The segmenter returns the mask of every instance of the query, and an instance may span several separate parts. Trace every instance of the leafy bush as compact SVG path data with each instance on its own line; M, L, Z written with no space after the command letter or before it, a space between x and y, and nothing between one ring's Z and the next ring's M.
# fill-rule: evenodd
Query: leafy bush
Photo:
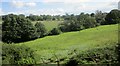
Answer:
M60 30L63 32L78 31L80 30L83 29L80 21L72 20L67 20L65 21L59 25Z
M118 43L116 47L116 50L118 57L117 59L119 63L120 61L120 44Z
M103 63L118 63L118 55L120 55L116 53L116 47L114 46L108 46L110 47L105 47L97 48L86 51L84 51L79 53L79 51L74 51L71 53L76 55L73 55L70 59L69 57L69 61L66 63L69 64L67 63L72 61L70 60L73 59L75 60L73 61L78 61L79 64L90 64Z
M104 13L101 11L97 10L95 14L95 18L98 25L98 26L101 25L105 25L106 24L105 19L105 18L107 14L108 13Z
M58 35L62 32L57 28L54 28L50 31L49 35Z
M2 49L2 64L35 64L36 63L35 59L34 55L35 57L34 51L28 47L23 45L22 46L18 46L10 44L11 45L7 44L3 44Z
M79 61L75 59L71 59L64 65L67 66L77 66L79 62Z
M89 28L96 27L97 23L94 17L86 17L84 22L83 25L85 28L85 29Z
M37 38L39 38L45 36L46 32L46 28L45 28L44 24L40 23L42 22L38 22L35 24L36 30L36 34Z

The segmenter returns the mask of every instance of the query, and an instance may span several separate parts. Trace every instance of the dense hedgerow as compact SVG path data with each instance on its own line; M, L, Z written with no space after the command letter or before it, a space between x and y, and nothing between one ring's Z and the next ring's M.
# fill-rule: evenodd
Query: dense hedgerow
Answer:
M74 55L70 58L69 59L66 63L66 65L72 64L71 63L76 65L81 64L97 64L101 63L99 64L104 63L118 63L119 61L119 56L120 58L119 54L120 53L117 48L117 52L116 53L116 48L118 47L115 46L110 46L108 47L104 47L92 49L87 51L82 51L84 52L80 53L78 51L74 51L71 53L76 55Z

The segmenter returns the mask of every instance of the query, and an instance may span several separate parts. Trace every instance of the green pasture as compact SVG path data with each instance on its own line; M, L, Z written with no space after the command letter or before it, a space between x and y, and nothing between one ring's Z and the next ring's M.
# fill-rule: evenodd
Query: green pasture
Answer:
M52 30L52 29L57 27L59 23L60 25L60 23L64 21L34 21L31 23L35 24L36 22L40 22L44 24L47 30L48 31Z
M42 58L47 62L49 58L51 58L55 59L54 56L57 55L59 59L60 58L66 58L70 56L68 54L75 49L79 51L80 52L96 48L105 47L111 46L112 45L116 45L114 44L118 43L118 24L114 24L116 25L109 25L101 26L94 28L92 28L84 30L73 32L61 33L63 34L52 36L47 36L43 38L37 39L35 40L22 43L14 44L17 45L25 45L33 49L36 53L37 63L41 63L42 62L41 58ZM49 25L47 28L50 27L50 26L48 21L46 24L47 25Z

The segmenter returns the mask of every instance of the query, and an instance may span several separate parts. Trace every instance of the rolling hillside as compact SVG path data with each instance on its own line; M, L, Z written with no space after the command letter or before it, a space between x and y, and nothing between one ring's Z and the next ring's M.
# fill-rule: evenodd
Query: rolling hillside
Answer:
M118 24L114 25L109 25L101 26L94 28L92 28L84 30L73 32L63 33L59 35L51 36L49 36L35 40L27 42L17 44L15 44L19 46L20 45L24 45L28 46L33 49L37 51L36 52L37 56L36 55L37 61L38 63L42 62L41 58L45 58L43 59L47 61L48 59L53 57L54 55L54 54L58 56L59 58L68 57L69 57L68 55L71 51L75 49L79 51L80 52L96 48L103 47L107 47L113 45L115 45L118 41ZM54 57L53 59L55 59Z

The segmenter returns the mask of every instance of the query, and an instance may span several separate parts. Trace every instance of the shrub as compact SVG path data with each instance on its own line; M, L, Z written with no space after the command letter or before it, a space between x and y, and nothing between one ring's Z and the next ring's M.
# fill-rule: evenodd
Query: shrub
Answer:
M36 30L36 34L37 38L44 37L46 33L46 29L44 25L45 24L40 23L42 22L38 22L35 24Z
M78 31L80 30L83 29L83 25L82 27L81 22L74 19L75 20L67 20L60 24L59 25L60 30L63 32Z
M106 47L102 47L96 48L89 50L80 52L78 51L72 51L72 57L70 57L70 61L69 59L67 63L68 65L68 62L71 62L71 58L75 60L73 61L78 61L79 64L92 64L105 63L118 63L119 58L118 60L119 57L118 56L120 52L119 51L117 55L116 51L116 47L114 46L110 46Z
M62 32L57 28L54 28L50 31L49 35L58 35Z
M2 64L35 64L36 63L35 59L34 55L35 57L34 51L28 47L23 45L22 46L18 46L10 44L11 45L7 44L3 44L2 49Z
M90 28L96 27L97 26L97 22L96 22L95 18L91 17L87 17L86 16L85 21L83 25L85 28L85 29Z
M119 63L120 61L120 44L118 43L116 47L116 50L118 57L117 59Z
M78 61L75 59L71 59L64 65L67 66L77 66L79 62L80 61Z

